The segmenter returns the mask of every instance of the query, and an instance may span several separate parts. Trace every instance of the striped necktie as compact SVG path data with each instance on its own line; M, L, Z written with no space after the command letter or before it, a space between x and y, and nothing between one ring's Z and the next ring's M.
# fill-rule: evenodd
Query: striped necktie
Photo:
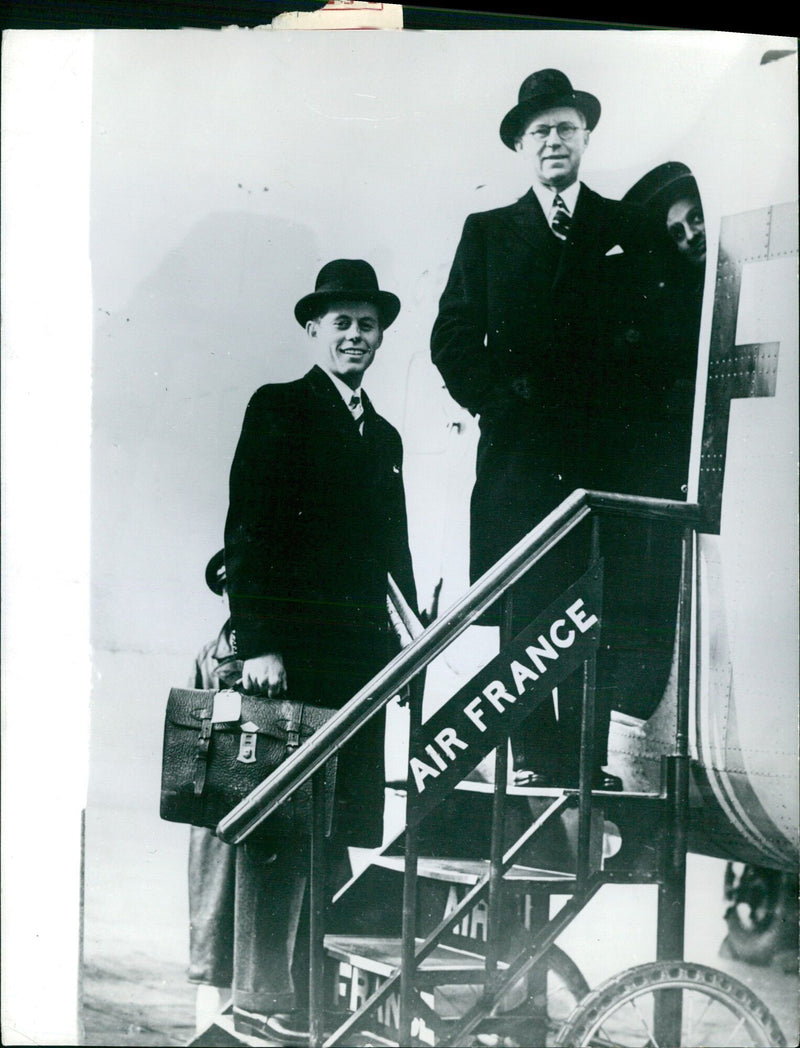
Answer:
M363 421L364 409L361 397L357 394L353 394L348 404L351 413L358 427L360 435L363 432Z
M571 215L567 209L564 200L557 192L553 201L553 207L550 217L550 225L552 230L557 237L562 240L566 240L571 222Z

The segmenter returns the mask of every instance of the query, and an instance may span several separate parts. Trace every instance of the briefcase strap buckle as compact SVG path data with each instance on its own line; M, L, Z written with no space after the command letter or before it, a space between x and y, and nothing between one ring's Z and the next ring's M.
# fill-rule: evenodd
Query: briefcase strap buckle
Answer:
M303 716L303 704L292 710L292 714L286 724L286 735L285 748L287 755L293 753L299 746L301 742L301 731Z
M206 780L208 755L212 733L212 711L204 710L201 715L203 719L197 741L194 764L194 776L193 787L195 796L202 796Z

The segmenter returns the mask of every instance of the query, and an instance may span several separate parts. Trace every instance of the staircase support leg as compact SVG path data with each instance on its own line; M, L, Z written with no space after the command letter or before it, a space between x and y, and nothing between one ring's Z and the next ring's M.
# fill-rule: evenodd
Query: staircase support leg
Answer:
M592 777L594 762L595 730L596 657L594 653L584 664L583 679L583 695L579 765L579 806L576 872L576 883L579 891L584 891L592 871L590 867L593 802L592 793Z
M488 907L487 938L485 961L486 979L484 992L488 996L494 993L497 978L497 966L502 946L501 939L503 899L503 868L506 785L508 772L508 737L504 735L495 752L495 778L493 799Z
M312 777L312 824L310 890L310 941L309 996L310 1018L310 1048L319 1048L324 1042L324 927L325 893L325 768L323 765Z
M529 909L530 928L536 936L548 924L550 917L550 896L546 893L536 891L531 894ZM539 962L531 968L526 978L527 1001L547 1001L548 979L547 964ZM531 1044L544 1045L547 1041L547 1007L533 1010L530 1018L529 1035Z
M683 532L680 594L678 614L677 707L675 745L675 755L666 758L666 838L662 846L661 877L658 896L657 957L660 961L682 959L684 954L686 870L689 793L689 754L688 745L692 582L693 572L693 532L687 527ZM668 992L659 995L655 1002L654 1031L659 1043L681 1043L681 994Z
M414 988L416 965L415 953L416 943L416 906L417 884L418 832L416 825L406 830L405 851L405 870L403 894L402 936L401 959L399 1040L400 1045L409 1045L411 1041L411 1026L413 1017Z
M595 748L596 700L596 678L597 658L595 653L583 665L583 678L579 762L579 807L576 867L576 883L579 891L585 890L591 873L591 842L593 807L592 788ZM601 570L600 559L600 519L595 516L592 523L589 566L597 575Z
M497 980L497 967L501 949L500 935L503 898L503 870L505 818L505 805L508 775L508 755L509 737L504 733L495 751L495 766L491 834L487 934L485 961L486 980L484 986L484 996L490 996L494 991ZM502 647L512 638L514 625L513 591L508 591L503 599L501 617L500 639Z
M409 790L407 797L403 898L400 991L399 1040L400 1045L411 1045L411 1028L413 1017L413 1006L415 999L417 903L417 874L419 850L419 829L410 806L414 803L413 791ZM410 750L414 750L420 734L422 719L422 707L424 687L424 678L416 677L409 684L409 732Z

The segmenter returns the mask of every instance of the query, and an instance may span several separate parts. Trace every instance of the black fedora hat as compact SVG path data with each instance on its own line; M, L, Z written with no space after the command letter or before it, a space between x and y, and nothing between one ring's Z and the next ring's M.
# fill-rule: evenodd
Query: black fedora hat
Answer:
M338 259L327 263L318 274L314 292L300 299L294 310L297 321L304 327L311 320L319 316L332 302L345 300L371 303L376 306L382 327L388 327L396 318L400 309L400 299L390 292L380 290L375 272L371 265L363 260Z
M665 219L669 209L675 201L684 197L696 197L699 201L699 190L695 179L689 167L681 162L669 161L653 169L636 182L623 197L624 202L637 204L659 211Z
M564 73L555 69L544 69L533 73L523 81L518 94L518 104L506 114L500 126L500 136L507 148L514 149L517 138L529 121L538 113L548 109L566 106L574 108L584 116L588 130L593 130L599 121L601 110L600 102L595 96L586 92L574 90L570 81Z
M223 595L226 582L226 575L224 559L224 549L218 551L209 561L206 567L205 574L205 579L208 586L211 591L219 596Z

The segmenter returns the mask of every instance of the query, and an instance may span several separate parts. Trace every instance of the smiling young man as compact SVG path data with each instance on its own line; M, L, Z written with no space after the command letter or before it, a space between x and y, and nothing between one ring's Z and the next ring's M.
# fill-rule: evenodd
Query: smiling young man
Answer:
M320 366L327 371L341 392L341 384L347 386L349 391L357 394L365 371L371 364L382 341L382 330L377 308L370 303L343 302L332 305L324 315L307 322L306 329L309 337L319 343L318 353Z
M517 103L503 118L499 131L503 144L516 155L530 188L516 203L467 217L431 335L431 355L454 399L479 418L480 435L471 505L471 577L474 582L577 487L658 496L658 464L650 461L629 433L632 420L647 417L650 382L670 361L653 361L635 340L616 345L613 337L642 298L637 287L617 275L647 271L654 253L667 242L665 231L641 208L600 196L579 180L581 164L599 120L602 106L593 94L575 89L561 70L545 69L532 73L520 86ZM542 706L511 739L517 782L543 786L571 785L576 781L580 732L580 673L559 686L558 719L552 706ZM513 611L500 642L508 640L587 569L588 552L573 534L515 587ZM645 653L651 640L628 612L629 577L615 583L610 565L621 548L607 527L602 551L606 559L605 619L599 671L609 669L608 642L618 635ZM610 701L617 705L631 683L611 670L598 679L594 787L619 790L621 780L604 770ZM483 622L500 623L500 609L496 606Z
M313 347L317 364L298 381L261 386L248 405L230 476L230 498L225 535L225 563L235 650L243 661L242 680L248 690L339 709L387 662L395 650L386 607L387 575L390 571L413 608L416 598L408 543L400 435L374 408L360 385L401 305L396 295L380 289L373 268L363 260L337 260L322 267L314 291L297 302L294 313ZM308 1040L307 959L303 962L305 919L301 920L307 865L305 842L247 843L238 849L233 999L236 1027L285 1043L302 1044ZM383 814L383 717L378 715L338 754L335 829L327 850L330 870L346 855L346 845L380 845Z

